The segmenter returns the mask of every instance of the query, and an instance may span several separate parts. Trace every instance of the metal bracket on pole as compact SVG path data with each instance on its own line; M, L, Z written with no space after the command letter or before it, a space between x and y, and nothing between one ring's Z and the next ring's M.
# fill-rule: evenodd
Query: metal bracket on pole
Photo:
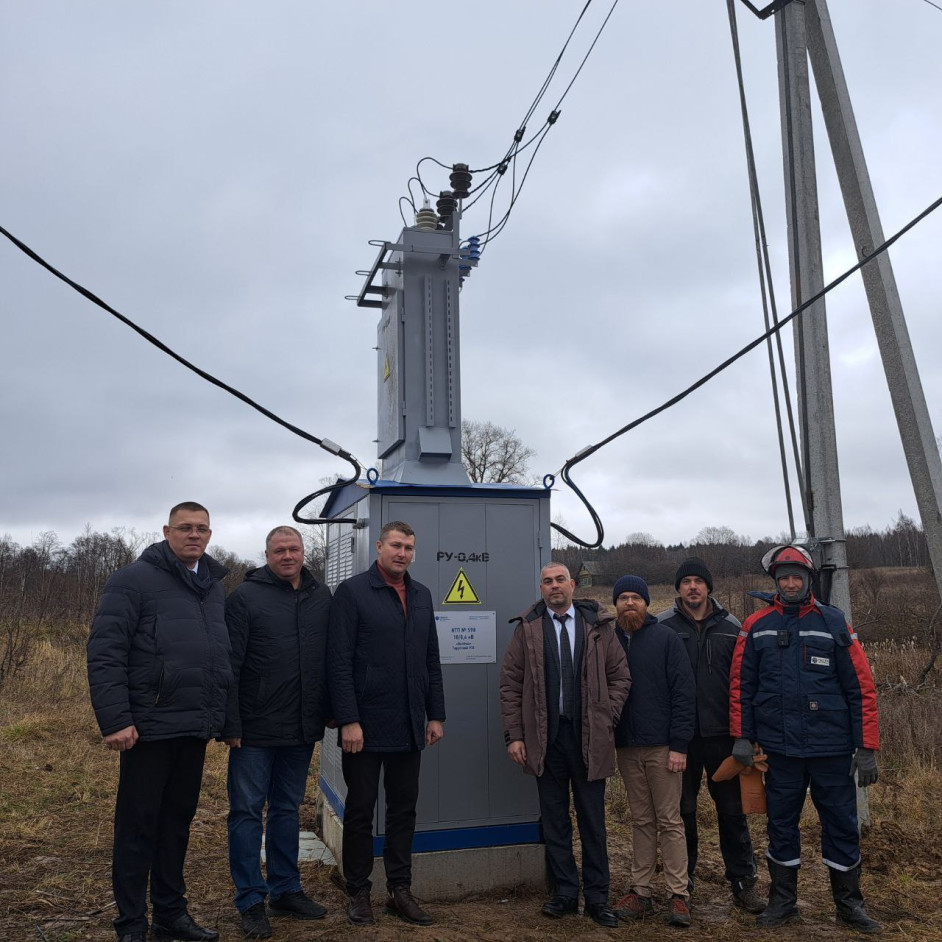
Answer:
M744 5L760 19L766 19L773 15L793 1L794 0L775 0L764 8L760 9L755 6L748 0L740 0Z

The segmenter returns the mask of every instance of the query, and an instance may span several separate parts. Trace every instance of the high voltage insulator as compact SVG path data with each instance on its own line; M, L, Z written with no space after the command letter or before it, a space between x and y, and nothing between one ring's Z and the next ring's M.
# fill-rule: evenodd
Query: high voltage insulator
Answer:
M452 191L446 190L440 192L436 205L440 217L444 223L453 216L457 208L457 202L455 195Z
M463 163L455 163L449 178L454 197L459 200L466 199L469 195L472 178L468 165Z
M475 235L468 238L467 242L462 246L460 252L459 275L459 285L470 275L473 267L476 267L480 258L480 237Z
M415 215L415 224L417 228L429 230L433 230L438 228L439 218L437 213L431 208L427 199L426 199L421 210L417 211Z

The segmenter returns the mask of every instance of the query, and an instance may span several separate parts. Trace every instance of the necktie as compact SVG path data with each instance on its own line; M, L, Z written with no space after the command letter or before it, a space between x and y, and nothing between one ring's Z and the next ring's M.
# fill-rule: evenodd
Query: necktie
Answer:
M562 708L561 715L570 719L574 718L575 711L574 694L574 675L571 644L566 625L569 615L567 613L562 615L554 614L554 618L560 623L560 676L562 696Z

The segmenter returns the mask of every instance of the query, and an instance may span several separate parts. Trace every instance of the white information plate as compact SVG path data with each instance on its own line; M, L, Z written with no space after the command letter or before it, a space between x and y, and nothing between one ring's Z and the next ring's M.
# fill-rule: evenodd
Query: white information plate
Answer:
M496 611L436 611L435 616L442 664L481 663L496 663Z

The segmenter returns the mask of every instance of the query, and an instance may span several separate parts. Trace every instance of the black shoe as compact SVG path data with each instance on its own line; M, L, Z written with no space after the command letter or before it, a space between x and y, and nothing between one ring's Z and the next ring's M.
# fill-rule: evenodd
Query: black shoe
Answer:
M347 909L347 914L349 922L354 925L371 925L375 923L375 920L372 909L369 888L363 888L351 896Z
M541 913L546 916L553 918L560 918L566 915L575 915L578 911L578 899L557 895L546 901L541 908Z
M241 913L241 923L245 937L251 939L266 939L271 937L271 928L266 911L264 902L259 902Z
M797 904L797 893L798 867L787 867L768 859L767 863L771 879L768 905L757 918L756 925L761 928L775 928L800 919Z
M410 886L398 886L390 889L387 894L385 909L386 914L394 915L405 921L416 925L427 926L434 923L434 918L421 908L412 894Z
M181 916L169 923L160 923L155 919L151 926L151 935L153 942L215 942L219 937L219 933L215 930L206 929L198 925L188 913L184 912Z
M882 925L874 920L866 913L859 884L860 865L848 871L842 871L829 867L828 869L832 894L836 907L836 916L838 924L866 934L877 934L882 932Z
M607 903L585 903L585 913L593 919L600 926L611 928L616 928L618 925L618 918L613 910L609 907Z
M146 942L147 932L137 930L118 936L118 942Z
M290 916L299 919L316 919L323 918L327 912L326 907L312 900L302 890L284 894L269 900L269 909L273 914L278 915Z

